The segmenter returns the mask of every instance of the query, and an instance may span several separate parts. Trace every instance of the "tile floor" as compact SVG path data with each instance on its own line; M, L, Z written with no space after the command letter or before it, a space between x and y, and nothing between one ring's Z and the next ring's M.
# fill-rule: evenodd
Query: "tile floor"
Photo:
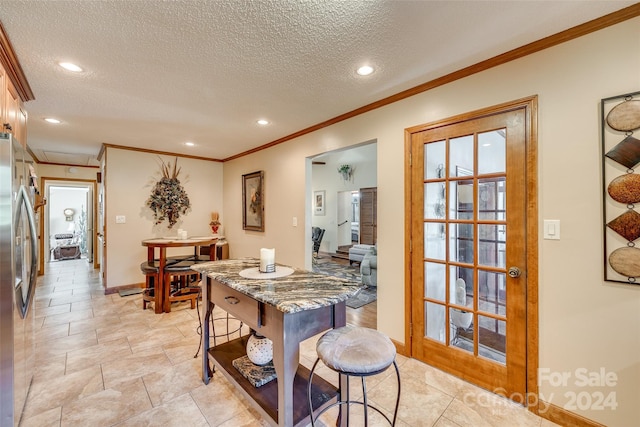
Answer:
M200 379L200 358L194 358L199 343L197 310L190 310L188 302L175 305L171 313L156 315L152 309L142 310L140 295L122 297L118 294L105 295L97 274L85 259L49 263L44 276L40 278L36 294L37 352L37 368L22 419L21 427L74 426L267 426L219 372L206 387ZM518 426L547 427L555 425L512 403L415 360L398 356L402 380L402 391L397 426L408 426ZM391 370L367 380L369 399L389 414L395 402L396 380ZM315 359L315 337L301 345L301 363L310 367ZM352 409L352 425L362 425L361 408ZM323 426L336 425L330 410L318 424ZM371 415L369 425L385 425L379 416ZM327 375L327 367L317 373L335 383L337 379ZM353 393L358 394L357 381L352 381Z

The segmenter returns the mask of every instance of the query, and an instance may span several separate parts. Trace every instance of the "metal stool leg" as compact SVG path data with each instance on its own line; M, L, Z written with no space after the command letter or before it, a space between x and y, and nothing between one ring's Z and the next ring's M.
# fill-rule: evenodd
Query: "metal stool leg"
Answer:
M324 408L314 417L314 410L312 400L312 380L320 358L318 358L314 364L310 372L307 392L309 413L312 427L315 427L315 421L326 411L335 406L340 406L341 409L339 417L346 416L346 425L349 426L350 408L351 404L358 404L363 405L364 413L364 425L368 427L368 407L374 410L387 420L391 426L395 426L399 409L399 405L401 392L401 382L399 369L396 361L394 359L393 363L396 373L398 388L393 418L392 420L378 408L369 404L367 397L366 380L365 376L357 375L361 377L363 394L363 401L356 401L352 402L350 399L349 380L351 375L339 371L339 375L346 375L346 390L339 390L340 394L340 400ZM347 409L344 415L342 409ZM341 399L344 393L345 400ZM346 408L342 408L341 405L346 405Z
M398 384L398 388L396 402L396 403L392 425L393 426L395 426L396 421L399 408L399 404L401 392L401 382L399 369L396 360L394 360L393 364L395 368L396 372L397 380Z
M309 375L307 395L308 397L308 404L311 423L311 427L315 427L315 419L313 414L313 410L312 395L311 396L312 388L312 381L315 369L317 365L320 360L318 357L312 368Z
M363 398L364 406L363 404L364 410L364 415L365 427L368 426L368 406L367 397L366 386L365 377L361 377L363 394Z

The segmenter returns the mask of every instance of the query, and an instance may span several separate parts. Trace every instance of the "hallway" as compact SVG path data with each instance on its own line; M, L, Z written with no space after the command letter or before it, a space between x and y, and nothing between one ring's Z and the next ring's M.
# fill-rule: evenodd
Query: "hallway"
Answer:
M180 426L261 426L266 425L227 381L217 373L206 387L200 379L200 358L194 358L199 343L197 310L190 310L188 302L174 305L172 312L157 315L151 310L143 310L140 295L122 297L118 294L105 295L96 270L85 259L47 263L45 276L40 277L36 295L37 369L25 409L21 427L65 426L130 426L153 425ZM450 427L461 426L514 426L549 427L555 425L512 403L417 361L398 355L402 379L402 393L397 425ZM367 380L369 399L388 412L393 406L396 387L395 375L386 372ZM301 363L310 367L315 360L315 337L304 342L301 349ZM361 407L352 409L352 418L361 418ZM331 416L325 416L321 425L332 425ZM335 383L337 378L328 377L324 367L318 372ZM374 417L374 426L385 425ZM358 393L355 380L352 393Z

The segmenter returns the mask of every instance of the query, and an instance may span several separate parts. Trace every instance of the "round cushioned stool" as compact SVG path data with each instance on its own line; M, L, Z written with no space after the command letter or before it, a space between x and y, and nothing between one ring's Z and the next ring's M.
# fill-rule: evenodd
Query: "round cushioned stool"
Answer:
M349 423L349 405L353 403L363 405L365 426L368 426L368 408L372 408L383 416L391 425L395 425L399 405L401 384L399 370L395 359L396 353L395 347L389 338L376 330L348 325L343 327L331 330L322 336L317 343L316 347L318 358L314 364L309 377L308 396L311 425L315 427L315 420L326 411L334 406L347 404L346 418L347 426ZM311 390L312 379L317 365L320 360L329 368L338 373L346 376L346 400L344 400L340 391L340 400L324 408L314 418L313 413ZM398 382L398 390L393 420L390 419L379 409L367 403L365 377L375 375L384 371L393 364L395 368ZM362 382L363 401L351 401L349 397L349 380L351 376L360 377Z

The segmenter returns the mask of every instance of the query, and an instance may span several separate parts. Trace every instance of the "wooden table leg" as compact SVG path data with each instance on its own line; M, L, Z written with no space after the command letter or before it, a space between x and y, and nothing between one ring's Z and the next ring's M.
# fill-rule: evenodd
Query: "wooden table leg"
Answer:
M277 333L267 335L273 341L273 361L278 379L278 426L294 426L294 404L293 400L294 388L294 380L298 368L300 352L299 346L302 341L316 334L328 329L341 327L346 324L346 305L344 301L333 306L310 311L291 313L284 315L275 309L267 308L266 318L276 324ZM275 314L270 317L269 312Z
M149 246L148 248L147 246L148 260L148 265L151 266L153 265L155 253L155 248L151 246Z
M163 306L169 301L165 301L165 290L164 275L165 277L164 271L166 264L166 247L160 247L159 266L159 272L157 284L155 292L155 313L161 313L167 309Z
M278 425L283 427L288 426L293 426L293 384L299 362L299 340L295 328L301 325L294 325L285 318L282 326L283 328L282 334L279 334L273 337L273 359L274 367L277 373L278 381Z

